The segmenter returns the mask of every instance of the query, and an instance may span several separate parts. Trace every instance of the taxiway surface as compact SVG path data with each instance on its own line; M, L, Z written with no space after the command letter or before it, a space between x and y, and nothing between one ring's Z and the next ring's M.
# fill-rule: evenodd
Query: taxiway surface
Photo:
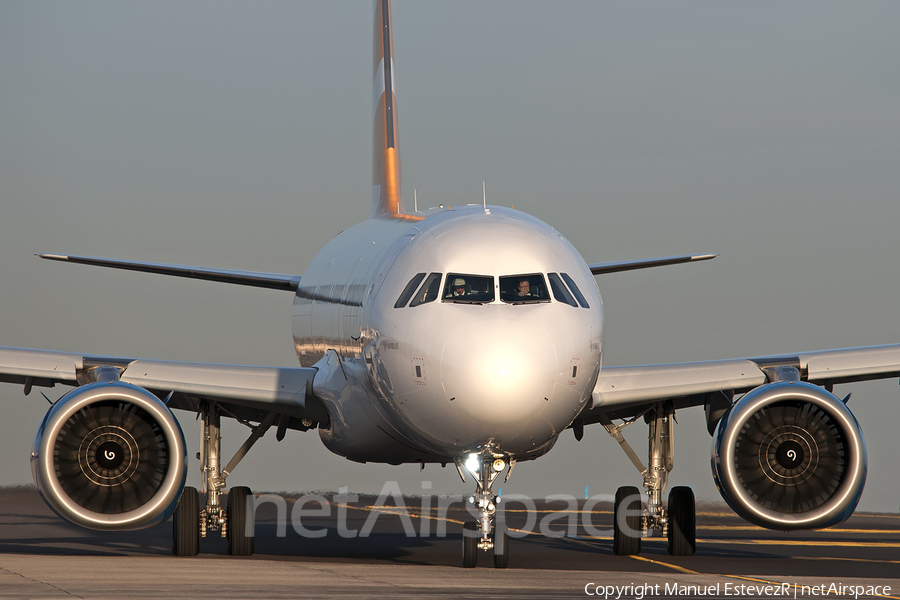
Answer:
M580 597L663 598L900 597L900 515L857 514L839 527L817 532L773 532L750 526L721 505L698 506L698 552L692 557L671 557L662 538L644 538L640 556L615 556L607 527L611 527L611 505L599 503L587 510L589 528L585 527L584 500L572 507L563 502L537 502L533 512L514 502L507 506L507 520L516 537L510 541L510 567L494 570L490 552L483 553L477 569L461 569L461 523L469 518L462 503L444 502L446 518L438 518L440 498L405 498L404 507L376 506L375 498L363 498L339 508L330 495L325 509L315 502L307 503L300 522L308 531L302 536L291 520L298 496L279 496L258 508L255 556L228 557L225 542L215 532L202 542L200 557L180 558L171 555L171 522L139 532L102 533L83 530L62 521L48 509L33 488L0 489L0 598L254 598L569 598ZM285 509L283 538L279 536L278 503ZM373 526L369 535L361 536L367 521Z

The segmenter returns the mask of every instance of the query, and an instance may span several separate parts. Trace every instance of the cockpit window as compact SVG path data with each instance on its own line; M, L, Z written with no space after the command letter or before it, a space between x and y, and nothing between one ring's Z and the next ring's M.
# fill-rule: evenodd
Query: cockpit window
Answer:
M431 273L425 281L423 285L415 295L410 305L411 308L422 304L431 302L437 299L440 289L441 279L442 273Z
M418 273L407 284L394 306L394 308L402 308L406 305L416 290L426 274L424 273Z
M476 303L488 303L494 301L493 277L474 275L449 273L447 279L443 296L443 302Z
M586 299L577 286L574 280L566 273L559 273L568 286L571 291L574 295L580 305L584 308L590 308L586 300Z
M577 304L572 296L556 273L548 273L548 277L550 282L550 286L555 300L577 308Z
M504 276L500 277L500 293L502 301L516 304L523 303L549 302L550 298L543 275L539 274L523 274L525 275Z

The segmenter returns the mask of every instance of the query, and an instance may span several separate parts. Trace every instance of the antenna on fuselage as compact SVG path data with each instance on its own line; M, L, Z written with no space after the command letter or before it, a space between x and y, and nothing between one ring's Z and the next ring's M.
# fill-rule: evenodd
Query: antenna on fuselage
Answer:
M486 193L485 180L483 180L483 206L485 214L490 214L490 213L486 207Z
M416 189L414 189L414 211L417 212L418 212L417 205L417 200Z

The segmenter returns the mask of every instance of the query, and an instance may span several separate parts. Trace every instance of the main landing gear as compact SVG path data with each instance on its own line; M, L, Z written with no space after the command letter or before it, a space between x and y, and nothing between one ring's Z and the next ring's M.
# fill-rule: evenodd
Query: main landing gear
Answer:
M465 523L463 530L462 562L465 568L477 567L479 551L493 550L493 562L495 568L507 568L509 560L509 546L507 529L504 522L498 523L495 517L497 505L501 500L500 496L494 495L492 488L493 483L507 467L506 482L515 464L515 457L500 451L492 446L488 446L479 452L467 453L457 459L457 467L462 478L465 483L465 471L469 472L476 481L476 493L468 498L469 509L476 512L479 521Z
M221 444L220 420L222 408L215 402L203 402L200 407L201 435L200 454L202 475L206 493L206 505L200 509L198 489L189 486L184 488L175 511L173 521L173 553L178 556L196 556L199 552L200 537L206 537L208 531L219 531L221 536L227 539L227 550L230 555L248 556L254 553L253 522L254 518L253 495L248 487L233 487L227 493L227 509L220 504L227 477L254 444L271 426L278 414L271 413L256 426L245 423L253 431L223 470L220 466Z
M638 489L630 486L620 487L616 492L614 506L613 548L615 553L621 555L635 555L640 553L642 538L655 530L668 539L668 552L677 556L690 556L696 551L695 522L695 501L693 491L687 487L673 487L669 494L667 503L663 504L662 499L667 483L668 475L674 465L673 431L674 409L671 403L663 402L655 405L617 426L607 417L601 417L601 422L612 437L616 439L643 477L648 499L646 509L641 509L641 496ZM645 468L635 452L621 434L621 430L643 416L649 426L649 464Z

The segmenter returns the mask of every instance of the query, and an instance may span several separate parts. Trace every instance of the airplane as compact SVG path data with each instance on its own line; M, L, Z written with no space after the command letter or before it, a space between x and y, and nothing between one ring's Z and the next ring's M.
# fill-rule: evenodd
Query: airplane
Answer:
M549 225L517 210L486 204L406 212L402 197L390 3L384 0L375 4L373 209L368 220L339 234L318 253L302 276L52 254L47 259L281 290L293 293L292 330L299 368L277 368L184 363L11 348L0 348L0 379L25 386L76 386L51 407L40 426L32 454L34 480L46 502L64 519L95 530L127 530L156 525L173 516L174 554L197 555L201 538L213 530L226 533L230 554L251 555L254 541L245 530L250 489L226 486L227 477L256 440L274 427L279 440L289 430L316 430L327 449L350 460L394 464L451 464L475 480L478 520L464 527L463 566L476 567L480 552L492 551L495 568L508 566L508 534L497 524L495 483L518 463L542 457L568 428L579 438L587 425L600 424L615 437L643 475L648 501L642 510L637 488L624 486L616 493L613 548L617 554L638 554L643 531L662 531L674 555L690 555L696 549L694 496L688 487L675 487L665 496L673 458L672 433L675 410L702 406L715 441L714 476L725 501L748 522L786 530L828 527L846 520L858 504L866 476L866 450L859 425L842 400L833 395L834 384L900 376L900 346L893 345L669 365L602 367L603 308L595 275L712 259L708 254L606 263L587 263L566 239ZM186 485L186 442L172 410L200 413L204 442L201 451L206 499L202 507L198 490ZM222 467L220 426L223 415L251 425L251 435L235 457ZM620 434L623 426L644 420L650 428L649 458L643 463Z

